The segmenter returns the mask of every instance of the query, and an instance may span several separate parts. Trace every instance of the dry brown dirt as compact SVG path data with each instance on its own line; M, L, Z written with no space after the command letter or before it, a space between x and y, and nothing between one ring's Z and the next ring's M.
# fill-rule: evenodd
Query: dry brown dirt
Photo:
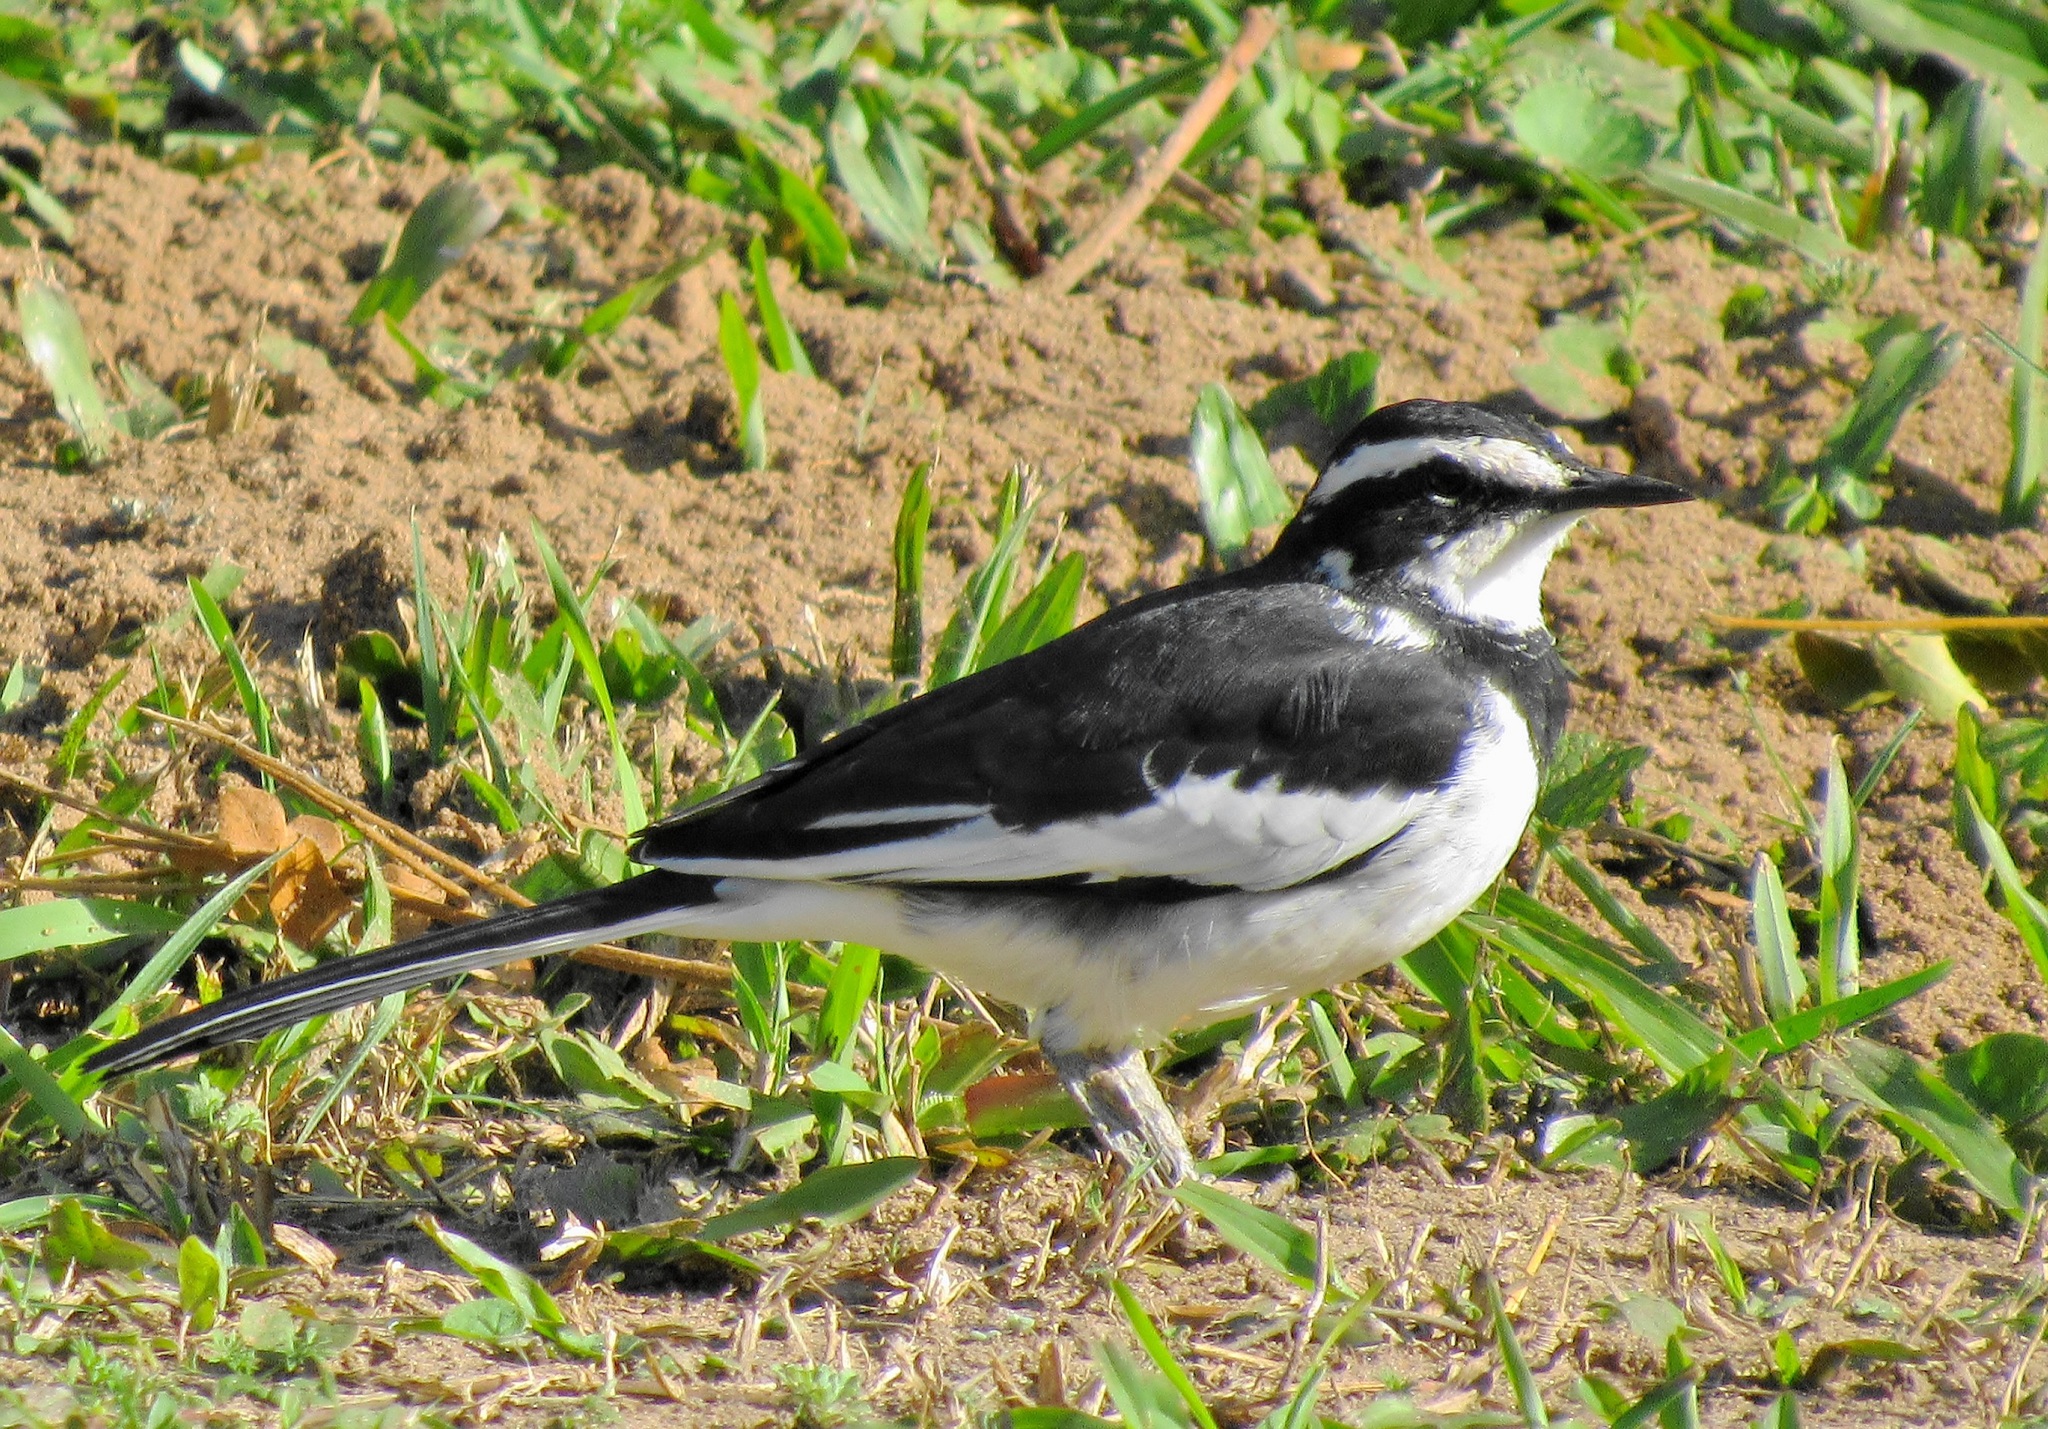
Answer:
M16 343L0 354L0 656L48 663L44 697L10 719L0 759L39 774L73 710L118 667L106 644L185 603L185 578L225 559L248 569L230 611L268 645L260 676L282 694L305 631L324 670L340 637L388 619L416 517L445 594L467 547L541 523L579 574L610 553L619 583L679 617L718 615L753 642L818 653L862 677L885 673L890 597L888 532L910 467L936 458L935 604L988 547L981 520L1006 469L1029 462L1054 483L1044 513L1089 560L1091 609L1184 579L1202 560L1185 437L1198 388L1221 380L1242 403L1359 345L1382 353L1381 394L1524 402L1509 371L1555 312L1607 313L1630 292L1648 297L1635 342L1649 377L1626 413L1565 434L1592 459L1654 469L1699 491L1697 504L1603 517L1555 563L1548 590L1558 636L1577 677L1575 723L1654 751L1636 786L1652 806L1694 812L1705 840L1752 848L1782 835L1792 807L1772 760L1809 781L1836 737L1854 774L1898 725L1895 709L1840 717L1811 695L1781 644L1737 659L1713 641L1707 616L1765 610L1803 593L1824 613L1875 615L1910 609L1901 573L1933 560L1964 586L2009 595L2048 571L2048 538L1993 523L2006 452L2002 359L1980 343L1898 436L1894 493L1881 519L1850 542L1779 537L1759 514L1759 487L1774 446L1811 456L1863 369L1860 351L1780 331L1729 342L1717 314L1736 285L1761 280L1784 308L1801 298L1799 270L1736 264L1695 233L1620 249L1518 223L1416 261L1462 280L1461 296L1425 300L1307 250L1201 268L1165 240L1134 239L1084 293L1052 299L919 284L859 302L781 282L818 377L768 376L769 469L739 469L712 305L740 272L723 252L692 273L569 382L522 378L453 413L410 398L410 367L389 339L345 324L360 282L438 170L279 158L203 181L119 149L55 146L45 176L79 220L74 250L48 256L104 356L132 360L162 384L214 371L265 326L300 342L298 409L216 443L199 436L125 447L102 469L60 473L51 458L63 431ZM1717 1330L1709 1417L1734 1423L1761 1402L1767 1335L1718 1315L1675 1219L1710 1214L1744 1260L1819 1289L1803 1345L1875 1332L1848 1311L1881 1303L1895 1331L2009 1293L2038 1263L2013 1236L1939 1236L1854 1206L1809 1208L1754 1190L1509 1172L1487 1178L1410 1161L1285 1205L1306 1223L1326 1214L1339 1263L1399 1278L1418 1310L1469 1263L1495 1264L1539 1321L1531 1352L1556 1384L1585 1364L1637 1385L1655 1376L1657 1356L1602 1309L1635 1292L1671 1294ZM673 1344L696 1422L750 1424L781 1416L772 1364L830 1358L862 1371L883 1409L951 1420L1053 1379L1078 1394L1092 1377L1083 1347L1115 1326L1093 1246L1067 1231L1090 1177L1049 1150L1046 1161L977 1176L934 1208L927 1183L822 1245L790 1285L572 1297L576 1309ZM1949 735L1923 728L1879 790L1864 826L1874 980L1951 957L1957 971L1891 1029L1916 1051L1950 1050L1998 1029L2046 1031L2041 984L1947 833ZM408 325L500 348L526 312L587 302L718 233L723 216L616 170L546 184L427 297ZM1246 1338L1247 1309L1300 1294L1183 1229L1173 1261L1139 1258L1132 1273L1148 1303L1186 1332L1196 1374L1245 1412L1278 1389L1290 1349ZM1810 1420L1989 1421L2025 1397L2025 1343L2000 1340L1914 1366L1857 1370L1804 1405ZM439 1338L390 1336L349 1353L371 1383L417 1403L462 1400L530 1417L601 1384L580 1367L517 1371ZM1478 1348L1420 1322L1388 1325L1338 1357L1332 1413L1389 1384L1443 1409L1506 1403ZM1861 309L2009 330L2013 288L1973 256L1894 253ZM352 1258L351 1268L292 1292L388 1317L447 1303L450 1281ZM1645 916L1709 978L1725 976L1746 918L1722 899L1652 899ZM1326 270L1338 304L1318 314L1283 306L1282 261ZM346 737L293 753L360 791ZM1396 214L1360 215L1392 249L1408 244ZM671 1414L643 1375L620 1405ZM1311 473L1291 455L1281 469L1298 491Z

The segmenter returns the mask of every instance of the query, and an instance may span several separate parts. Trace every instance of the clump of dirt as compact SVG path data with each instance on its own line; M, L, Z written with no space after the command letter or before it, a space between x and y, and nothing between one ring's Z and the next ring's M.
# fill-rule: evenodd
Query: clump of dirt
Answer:
M1551 316L1638 310L1632 343L1648 374L1626 411L1573 433L1592 460L1655 470L1700 492L1698 504L1604 517L1555 563L1548 591L1562 648L1578 676L1576 726L1651 747L1637 791L1742 849L1780 837L1835 740L1854 774L1897 729L1896 710L1840 716L1817 701L1782 648L1734 655L1706 625L1713 612L1757 613L1803 595L1820 612L1878 616L1907 609L1911 587L1885 574L1932 551L1963 579L2006 595L2048 574L2048 537L1994 529L2005 457L2003 361L1975 347L1903 429L1884 517L1851 540L1785 538L1759 518L1759 488L1775 451L1811 457L1863 371L1861 354L1787 319L1754 338L1727 339L1716 316L1736 286L1761 280L1786 315L1808 300L1798 267L1735 264L1696 233L1605 249L1525 223L1471 236L1451 259L1411 248L1396 212L1339 214L1431 280L1413 293L1319 250L1200 268L1165 240L1138 238L1085 292L1058 298L912 283L890 298L853 301L776 276L818 376L766 375L769 468L742 469L716 340L715 297L741 280L724 251L694 269L565 381L521 377L454 411L411 399L411 365L387 336L345 322L357 286L440 168L274 158L203 181L119 149L55 144L44 174L79 221L71 253L47 255L103 353L135 362L167 389L286 334L295 408L216 442L197 436L126 446L101 469L62 474L51 463L62 428L17 347L0 355L15 400L0 433L0 654L49 664L45 698L13 718L8 765L43 770L70 714L119 666L121 638L183 606L186 579L226 560L248 571L231 607L268 645L258 675L279 692L296 688L290 659L309 629L321 670L356 629L396 627L416 522L434 582L453 593L466 549L540 524L577 574L609 556L619 581L674 617L719 615L761 645L823 650L861 676L885 674L890 623L889 537L901 488L917 461L936 461L932 601L942 608L989 542L982 520L1006 471L1029 464L1051 489L1042 517L1088 558L1093 609L1186 579L1203 559L1185 439L1197 391L1222 380L1243 404L1355 347L1382 354L1381 393L1530 405L1513 377ZM1877 791L1863 823L1873 981L1950 957L1955 974L1902 1012L1894 1034L1918 1050L1945 1049L1998 1029L2048 1030L2036 975L1947 835L1949 735L1923 726ZM547 185L546 208L507 194L514 216L428 294L407 325L498 352L537 315L569 313L723 232L726 215L614 170ZM1450 1246L1531 1234L1560 1193L1512 1180L1491 1201L1378 1174L1317 1204L1399 1274L1449 1275ZM1639 1229L1676 1210L1669 1194L1617 1187L1615 1225L1569 1222L1570 1268L1551 1252L1557 1361L1605 1362L1591 1299L1624 1291L1656 1255ZM918 1324L916 1349L885 1318L821 1332L942 1397L955 1363L985 1364L995 1387L1039 1373L1019 1346L987 1346L989 1306L974 1296ZM1861 310L2007 329L2015 300L2001 272L1947 249L1936 261L1893 252ZM1743 918L1724 898L1637 898L1642 915L1708 978L1727 977ZM1106 1327L1104 1304L1070 1268L1033 1323L1048 1333ZM2010 1248L1967 1249L1897 1230L1885 1264L1910 1281L1916 1259L1989 1267ZM1800 1209L1718 1196L1713 1213L1799 1243ZM1443 1380L1444 1404L1463 1403L1454 1354L1437 1345L1373 1374ZM733 1423L753 1413L746 1370L703 1391ZM332 750L307 752L337 784L361 792L356 761L340 735ZM1220 1256L1206 1291L1219 1302L1260 1291ZM1455 1216L1464 1229L1399 1259L1419 1225ZM1007 1196L1045 1194L1023 1173L992 1194L997 1217ZM636 1316L725 1316L686 1299ZM999 1236L966 1278L980 1284L998 1271ZM1290 456L1280 468L1298 491L1313 472ZM30 258L6 249L0 273L19 275ZM1367 1378L1339 1365L1339 1397Z

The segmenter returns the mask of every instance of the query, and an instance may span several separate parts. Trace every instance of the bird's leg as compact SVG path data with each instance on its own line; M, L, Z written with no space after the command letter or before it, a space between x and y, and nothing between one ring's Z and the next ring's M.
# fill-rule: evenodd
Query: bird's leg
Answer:
M1047 1049L1047 1056L1067 1089L1084 1110L1103 1142L1133 1170L1154 1175L1169 1188L1195 1176L1194 1163L1177 1118L1165 1103L1138 1049Z

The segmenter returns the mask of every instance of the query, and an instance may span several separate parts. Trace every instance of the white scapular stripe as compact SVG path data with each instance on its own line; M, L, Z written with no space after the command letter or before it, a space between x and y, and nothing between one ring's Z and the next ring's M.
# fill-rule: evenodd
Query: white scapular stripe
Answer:
M1486 437L1403 439L1360 447L1323 473L1305 500L1305 507L1326 501L1356 482L1387 476L1437 458L1448 458L1533 490L1558 490L1570 482L1570 470L1540 449L1522 441Z
M911 805L849 811L824 816L812 821L807 827L814 830L824 830L930 822L959 821L990 813L989 804L955 804Z
M1008 826L981 811L948 829L924 837L881 841L858 848L804 857L663 859L658 864L675 871L725 877L795 880L819 879L916 883L1005 882L1088 876L1092 881L1157 877L1252 890L1279 889L1303 882L1373 849L1403 829L1419 796L1412 792L1283 791L1275 778L1246 788L1227 775L1187 776L1156 790L1152 802L1124 813L1062 822L1031 830Z

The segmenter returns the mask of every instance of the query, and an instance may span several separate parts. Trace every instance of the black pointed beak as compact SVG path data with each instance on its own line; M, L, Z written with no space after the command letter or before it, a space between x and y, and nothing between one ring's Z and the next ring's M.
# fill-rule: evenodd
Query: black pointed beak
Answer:
M1545 504L1552 510L1561 512L1671 504L1695 499L1694 494L1673 483L1637 474L1626 474L1587 466L1575 473L1569 484L1550 495Z

